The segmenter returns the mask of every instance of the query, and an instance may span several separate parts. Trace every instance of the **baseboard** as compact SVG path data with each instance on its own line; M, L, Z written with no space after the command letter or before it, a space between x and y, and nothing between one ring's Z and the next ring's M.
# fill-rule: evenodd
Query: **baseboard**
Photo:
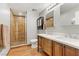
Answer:
M30 46L32 44L20 44L22 45L11 46L11 48L15 48L26 45Z

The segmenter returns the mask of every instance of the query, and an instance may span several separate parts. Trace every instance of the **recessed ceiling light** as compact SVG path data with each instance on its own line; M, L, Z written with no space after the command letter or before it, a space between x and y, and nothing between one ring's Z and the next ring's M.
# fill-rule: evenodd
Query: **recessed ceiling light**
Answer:
M24 14L20 12L19 15L23 15Z

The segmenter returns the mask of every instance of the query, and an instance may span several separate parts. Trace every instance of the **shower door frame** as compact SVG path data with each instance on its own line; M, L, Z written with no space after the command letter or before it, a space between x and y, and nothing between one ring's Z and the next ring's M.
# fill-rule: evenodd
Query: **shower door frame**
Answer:
M27 31L26 31L26 28L27 26L26 26L25 17L24 17L24 26L25 28L24 29L25 29L25 39L24 39L25 43L24 44L19 44L19 45L11 46L11 45L10 46L11 46L11 48L18 47L18 46L27 45L27 39L26 36L28 35L26 33ZM13 17L16 16L13 13L11 9L11 13L12 13ZM10 25L13 25L11 24L13 20L13 19L10 20ZM12 43L10 39L10 43ZM13 27L10 27L10 29ZM18 27L15 27L18 28ZM15 37L15 38L17 38ZM17 16L17 15L16 15ZM21 16L20 16L21 17ZM18 25L17 25L18 26ZM18 30L18 29L17 29ZM17 34L17 33L16 33Z

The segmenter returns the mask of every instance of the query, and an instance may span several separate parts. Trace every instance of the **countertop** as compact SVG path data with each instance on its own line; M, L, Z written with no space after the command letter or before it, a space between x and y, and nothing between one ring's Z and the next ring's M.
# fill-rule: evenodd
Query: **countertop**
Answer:
M50 40L56 41L56 42L70 46L74 48L79 49L79 39L75 39L63 37L58 36L54 35L44 34L39 34L37 35L45 38L46 38Z

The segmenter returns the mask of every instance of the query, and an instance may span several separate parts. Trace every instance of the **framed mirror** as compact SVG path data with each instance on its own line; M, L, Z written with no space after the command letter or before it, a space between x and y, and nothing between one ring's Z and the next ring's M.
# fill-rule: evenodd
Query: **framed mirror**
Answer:
M44 21L44 17L39 17L37 20L37 30L43 30Z
M79 3L64 3L64 4L60 6L60 16L62 21L62 25L79 25Z
M53 12L49 12L46 16L45 22L46 26L46 28L49 28L54 27L54 14L53 13L55 12L51 11Z

